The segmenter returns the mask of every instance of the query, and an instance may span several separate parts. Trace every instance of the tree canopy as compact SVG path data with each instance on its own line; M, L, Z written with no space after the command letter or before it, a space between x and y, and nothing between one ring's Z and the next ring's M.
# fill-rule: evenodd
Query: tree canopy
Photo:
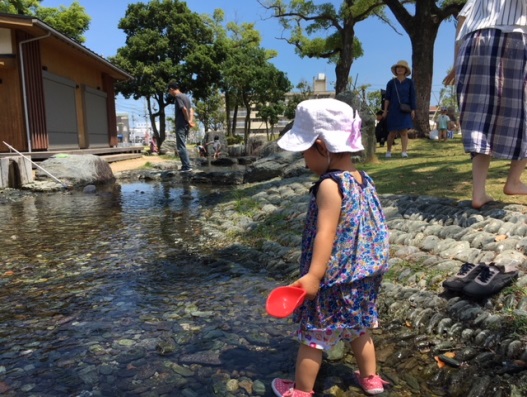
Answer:
M184 1L172 0L153 0L147 3L137 3L129 5L124 18L121 19L118 26L126 33L126 45L118 49L117 55L110 60L134 76L133 80L118 84L118 91L126 98L146 98L147 108L155 137L161 146L166 137L165 109L170 103L166 100L167 85L170 80L177 80L181 85L181 92L192 93L193 98L198 99L205 97L210 93L210 81L217 78L215 62L212 49L214 36L212 29L206 25L201 17L189 9Z
M317 5L311 0L293 0L288 3L282 0L257 0L263 7L274 12L275 16L286 31L290 33L289 37L283 39L294 46L297 53L300 57L319 58L326 59L335 65L336 82L335 87L336 94L345 91L353 61L364 54L359 40L355 37L355 25L360 22L372 16L384 19L383 7L384 3L380 0L344 0L337 11L333 4L328 2Z
M85 43L84 33L88 30L91 19L84 7L82 7L78 1L73 2L69 7L61 6L57 8L51 7L42 7L39 0L5 0L0 3L0 12L23 15L27 15L36 17L68 37L80 43Z

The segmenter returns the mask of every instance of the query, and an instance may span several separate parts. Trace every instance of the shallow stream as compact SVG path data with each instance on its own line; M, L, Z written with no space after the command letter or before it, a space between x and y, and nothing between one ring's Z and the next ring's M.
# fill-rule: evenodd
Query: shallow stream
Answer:
M293 329L289 322L272 320L264 312L265 296L277 283L262 273L248 269L224 252L216 251L214 242L201 231L199 219L205 209L211 209L226 191L218 188L152 183L128 183L97 195L86 195L81 193L38 195L10 204L0 205L0 245L0 396L161 396L272 395L268 386L273 377L291 369L296 348L292 339L283 337Z

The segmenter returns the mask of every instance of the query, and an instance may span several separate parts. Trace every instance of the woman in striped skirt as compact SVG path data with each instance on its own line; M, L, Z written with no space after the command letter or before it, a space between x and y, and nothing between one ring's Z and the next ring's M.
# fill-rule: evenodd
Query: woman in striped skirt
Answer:
M507 195L527 195L527 187L520 179L527 162L527 0L468 0L458 16L458 30L456 48L455 72L461 124L465 152L470 153L472 158L472 176L473 182L472 205L477 210L493 199L486 193L486 181L491 157L512 160L503 190Z

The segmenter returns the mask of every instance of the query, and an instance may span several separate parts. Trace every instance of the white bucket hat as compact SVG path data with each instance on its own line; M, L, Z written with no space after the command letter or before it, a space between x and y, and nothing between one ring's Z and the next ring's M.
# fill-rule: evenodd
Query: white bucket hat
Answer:
M297 105L294 122L292 128L277 141L278 145L283 149L288 151L299 152L309 149L318 137L324 141L329 152L335 153L346 152L357 152L365 149L362 144L361 129L361 119L357 112L355 112L351 106L339 100L330 98L312 99L301 102Z

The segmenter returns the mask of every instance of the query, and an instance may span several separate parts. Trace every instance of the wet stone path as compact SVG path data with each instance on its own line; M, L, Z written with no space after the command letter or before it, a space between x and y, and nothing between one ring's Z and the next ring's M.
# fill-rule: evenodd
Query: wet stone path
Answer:
M0 219L4 220L0 235L2 249L0 256L0 396L173 396L252 395L270 395L268 385L271 378L290 369L296 346L287 336L293 326L284 320L278 324L264 314L265 297L277 282L226 258L211 256L213 245L200 231L196 218L207 203L204 194L218 195L222 192L204 192L190 186L171 187L159 184L130 184L122 187L122 191L110 192L99 196L63 195L35 196L11 205L0 206ZM270 346L283 353L268 352Z

